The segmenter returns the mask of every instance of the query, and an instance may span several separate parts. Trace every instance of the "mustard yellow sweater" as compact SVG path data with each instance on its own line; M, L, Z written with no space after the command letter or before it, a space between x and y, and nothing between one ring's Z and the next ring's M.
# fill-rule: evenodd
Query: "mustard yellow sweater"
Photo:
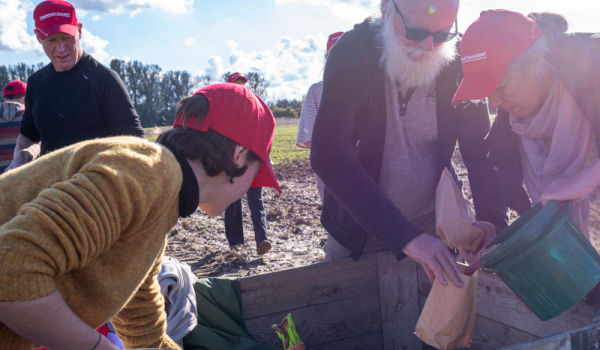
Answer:
M115 137L79 143L52 153L30 164L0 176L0 301L25 301L45 297L57 289L74 313L90 326L96 328L111 319L126 348L153 348L180 349L166 334L166 315L164 311L164 302L157 279L167 234L177 221L179 192L182 180L181 168L172 153L159 145L131 137ZM0 349L32 349L34 344L16 334L0 322Z

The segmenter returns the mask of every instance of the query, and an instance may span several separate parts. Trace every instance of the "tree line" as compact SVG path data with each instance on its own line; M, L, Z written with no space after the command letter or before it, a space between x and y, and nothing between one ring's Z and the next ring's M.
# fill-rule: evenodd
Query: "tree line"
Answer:
M129 92L133 104L139 116L143 127L172 125L174 121L177 102L183 98L189 96L199 88L216 83L226 82L230 72L223 73L218 80L212 79L209 75L195 76L185 70L172 70L163 72L161 67L155 64L144 64L139 61L127 61L114 58L110 63L110 68L116 72L123 81ZM0 86L4 87L9 81L16 80L27 81L28 77L45 66L44 64L28 65L24 63L13 65L0 65ZM276 117L299 117L303 101L282 99L268 104ZM245 74L248 80L246 85L266 102L268 95L268 89L270 82L261 74L257 72L249 72Z

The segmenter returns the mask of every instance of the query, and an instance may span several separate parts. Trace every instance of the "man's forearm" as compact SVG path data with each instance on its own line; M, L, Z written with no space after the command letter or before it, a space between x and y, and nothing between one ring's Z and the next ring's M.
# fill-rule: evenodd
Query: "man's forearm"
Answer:
M92 349L100 338L100 343L96 349L114 349L106 338L98 336L97 332L73 313L57 290L51 294L42 298L28 301L8 302L10 301L0 302L0 321L17 334L35 343L51 349L77 350L84 349Z

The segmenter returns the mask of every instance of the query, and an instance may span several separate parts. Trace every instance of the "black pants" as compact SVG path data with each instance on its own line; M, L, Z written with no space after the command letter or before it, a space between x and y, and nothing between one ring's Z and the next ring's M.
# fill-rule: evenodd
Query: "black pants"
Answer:
M247 193L248 203L254 228L255 237L257 248L267 237L266 213L263 202L262 193L262 187L258 187L254 188L250 188ZM240 199L228 206L225 212L225 227L226 237L230 245L244 244L243 225L242 200Z

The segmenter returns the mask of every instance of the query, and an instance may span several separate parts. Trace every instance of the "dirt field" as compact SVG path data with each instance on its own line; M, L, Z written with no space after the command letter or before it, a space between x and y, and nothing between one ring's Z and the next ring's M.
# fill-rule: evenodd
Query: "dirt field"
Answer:
M231 252L225 237L223 217L210 217L198 210L193 216L187 219L180 219L176 227L172 230L167 254L189 264L197 277L234 276L249 276L321 262L324 256L322 248L326 241L327 234L320 224L321 204L317 193L315 176L310 167L308 159L281 164L275 164L274 170L284 193L280 195L273 189L264 189L264 200L268 221L268 237L274 248L262 257L257 256L252 225L247 204L243 200L245 245L239 251ZM465 181L467 197L472 200L466 177L466 170L457 151L453 160L461 178Z

